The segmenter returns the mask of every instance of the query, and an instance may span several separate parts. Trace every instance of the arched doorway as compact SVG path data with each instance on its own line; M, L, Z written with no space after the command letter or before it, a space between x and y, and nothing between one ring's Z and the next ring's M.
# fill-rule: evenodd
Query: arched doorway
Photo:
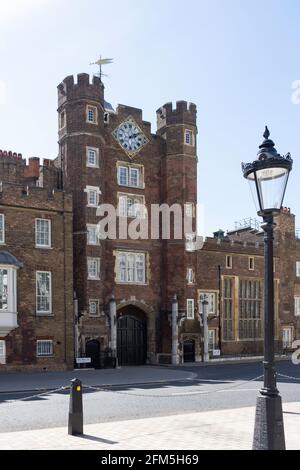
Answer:
M195 341L192 339L188 339L184 341L183 346L184 362L195 362Z
M86 343L86 357L90 357L91 359L91 367L97 369L101 368L100 367L100 345L99 341L95 340L91 340Z
M119 312L117 324L117 347L118 361L119 365L142 365L146 363L147 355L147 324L144 312L135 306L127 306L120 310Z

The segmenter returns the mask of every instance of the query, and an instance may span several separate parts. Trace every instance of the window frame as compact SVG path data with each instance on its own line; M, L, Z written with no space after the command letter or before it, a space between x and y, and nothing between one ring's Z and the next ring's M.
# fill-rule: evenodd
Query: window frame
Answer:
M6 355L7 357L6 348L6 343L5 339L1 339L0 342L0 364L5 365L6 363ZM2 355L1 352L1 348L2 350Z
M87 275L88 273L87 279L91 281L96 281L100 280L100 275L101 261L100 257L87 257ZM89 265L91 262L95 262L98 264L96 265L97 271L95 276L91 276L90 274L90 270Z
M109 124L110 118L110 113L108 112L104 112L103 117L104 124Z
M300 277L300 261L296 261L296 277Z
M232 269L233 267L233 259L232 255L226 255L226 269ZM229 263L227 262L230 261Z
M208 348L210 353L213 353L217 348L217 328L209 328L208 331ZM213 343L213 348L210 348L210 334L213 333L214 340Z
M195 145L194 132L190 129L185 129L184 136L184 144L190 147L194 147ZM189 136L189 143L187 140L187 136Z
M5 214L1 213L0 216L1 221L2 219L2 229L0 231L0 244L3 245L5 244Z
M294 315L298 317L299 315L300 317L300 295L295 295L294 298ZM298 306L297 304L298 301Z
M99 307L100 303L98 299L89 299L89 309L88 311L89 317L95 318L100 316L100 312ZM93 302L96 306L96 313L94 314L91 313L91 305Z
M294 328L291 326L283 326L282 329L282 345L283 349L288 349L292 347L292 345L294 338ZM289 330L290 332L290 343L287 345L285 345L284 340L284 331L286 331Z
M116 252L116 281L118 284L139 285L147 285L147 253L145 252L121 251ZM141 265L143 270L142 273L142 279L139 280L140 277ZM143 263L139 265L140 262L137 257L141 257Z
M117 175L118 185L120 186L132 188L137 189L144 189L144 170L142 165L137 165L118 162L117 165ZM126 169L126 184L121 182L120 171ZM132 174L133 172L137 172L137 184L132 184Z
M218 299L219 291L215 290L215 291L210 290L202 291L203 290L199 291L199 310L202 315L203 313L201 297L205 295L208 297L208 303L209 307L208 314L210 316L218 316L219 314L218 303ZM210 302L209 298L213 298L213 302ZM213 310L209 309L212 304L213 306Z
M66 111L65 109L63 110L59 113L59 131L60 131L66 128ZM62 120L62 116L64 116L64 117ZM62 126L62 121L63 121L63 125Z
M100 242L98 237L97 236L97 224L88 224L86 225L87 229L87 245L90 246L99 246ZM91 242L90 237L89 239L90 230L91 228L95 229L95 242Z
M145 206L145 196L138 194L122 193L118 193L117 197L118 199L118 216L131 219L144 219L146 215ZM128 205L128 201L131 201L132 204ZM121 199L123 201L121 205L120 203ZM134 212L130 212L131 209Z
M188 286L189 285L194 285L195 283L195 272L193 267L187 267L187 275L186 277ZM191 277L190 275L191 273Z
M50 271L45 271L37 270L36 273L36 315L39 316L53 316L53 301L52 296L53 298L52 285L52 272ZM49 310L39 310L38 307L38 274L49 274Z
M195 300L192 298L187 298L186 301L186 316L187 320L194 320L195 318ZM189 306L192 305L192 311L190 314L190 311Z
M99 150L100 149L88 146L86 148L86 166L90 168L99 168ZM95 155L95 164L91 163L90 164L89 157L90 152L93 152Z
M99 197L101 194L100 188L99 187L91 186L87 186L84 191L87 195L87 207L96 208L99 206ZM96 193L96 200L95 204L91 204L90 201L90 194L93 193L91 192Z
M53 340L36 340L36 357L53 357L54 355L54 344ZM43 353L39 353L39 345L43 344L41 343L47 343L51 346L50 348L51 352L49 354Z
M186 217L194 218L195 216L195 204L192 202L186 202L184 205L184 213Z
M35 221L35 247L37 248L48 249L52 247L52 228L51 219L41 218L36 218ZM48 228L48 236L49 242L47 245L38 243L38 231L37 226L39 221L46 222L47 222Z
M97 107L92 105L88 104L86 108L86 122L90 124L97 125L98 123L98 111ZM89 119L90 113L91 110L94 114L93 113L94 118L93 121Z
M249 270L254 271L255 269L255 258L252 256L251 255L248 259L248 266Z

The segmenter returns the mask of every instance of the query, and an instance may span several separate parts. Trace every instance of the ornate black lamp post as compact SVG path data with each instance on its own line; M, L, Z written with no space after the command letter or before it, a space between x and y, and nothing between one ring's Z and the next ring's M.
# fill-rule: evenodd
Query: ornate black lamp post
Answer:
M264 222L262 226L265 233L264 239L265 249L264 326L264 384L257 399L253 450L278 450L285 449L285 442L281 396L277 388L274 355L274 287L273 258L273 241L274 217L280 212L282 205L289 176L293 163L290 154L283 156L277 153L274 142L269 139L270 133L266 126L263 142L259 148L258 157L253 163L242 164L244 177L249 180L254 198L257 203L258 215L262 217Z

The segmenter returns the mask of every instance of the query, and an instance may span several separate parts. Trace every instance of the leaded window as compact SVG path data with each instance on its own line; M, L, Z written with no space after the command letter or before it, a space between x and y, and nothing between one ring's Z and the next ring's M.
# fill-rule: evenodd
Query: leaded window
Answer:
M8 270L6 269L0 269L0 311L4 312L8 310Z
M239 337L241 340L248 339L258 339L262 338L262 281L258 280L240 280L239 291Z
M5 219L4 214L0 214L0 243L4 243L5 241Z
M223 340L234 340L234 297L233 299L234 293L233 278L224 278L223 289Z
M118 281L120 282L138 284L144 284L146 280L145 267L145 253L140 253L118 252Z
M98 280L100 276L100 258L88 258L88 279L93 280Z
M51 314L52 308L51 276L51 272L46 272L38 271L36 274L36 306L38 314Z

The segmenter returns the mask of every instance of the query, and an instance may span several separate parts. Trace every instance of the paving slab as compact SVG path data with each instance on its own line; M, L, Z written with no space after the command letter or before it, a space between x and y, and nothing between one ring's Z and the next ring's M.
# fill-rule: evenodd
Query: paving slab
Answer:
M84 427L85 434L80 437L68 436L67 427L17 432L0 433L0 450L184 450L244 450L251 449L253 435L255 411L254 407L230 410L213 411L171 416L88 425ZM300 450L300 402L284 404L284 418L287 450Z

